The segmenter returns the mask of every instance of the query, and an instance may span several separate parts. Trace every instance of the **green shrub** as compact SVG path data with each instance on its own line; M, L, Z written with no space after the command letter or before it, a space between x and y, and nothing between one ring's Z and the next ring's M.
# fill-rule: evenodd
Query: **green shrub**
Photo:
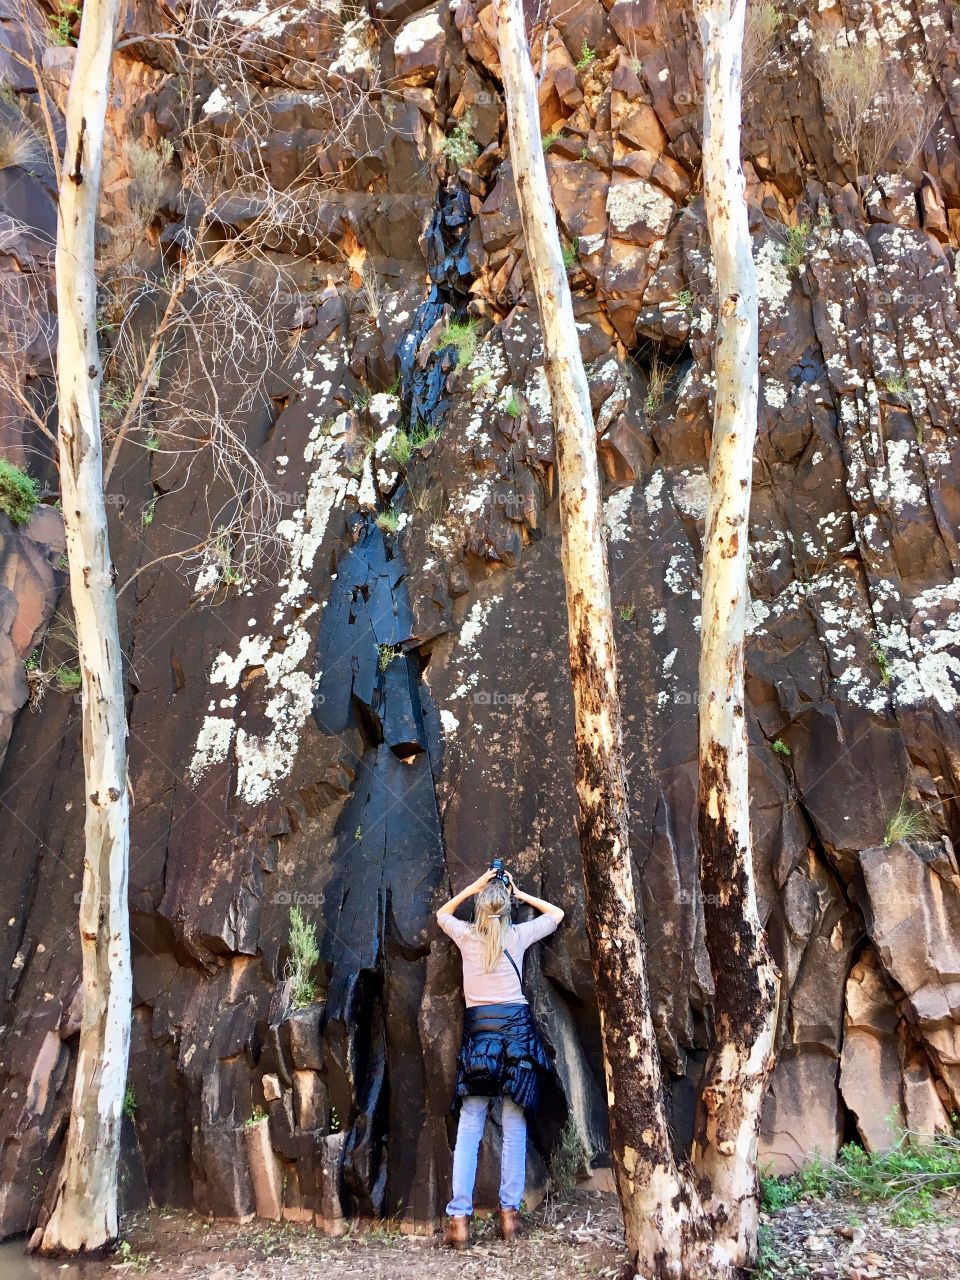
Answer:
M401 652L399 648L389 644L384 643L377 646L378 650L378 668L382 673L397 658L401 656Z
M582 72L586 70L593 64L596 59L596 51L590 47L585 38L582 43L580 57L575 64L576 70Z
M774 753L785 756L790 756L791 752L789 746L780 739L778 738L771 743L771 747Z
M551 1184L551 1195L561 1195L570 1191L580 1176L588 1170L594 1154L585 1146L575 1122L572 1117L568 1117L557 1143L551 1153L549 1164L549 1173Z
M468 113L456 122L441 144L442 153L458 168L466 167L480 155L480 149L472 135L472 116Z
M37 481L24 470L5 459L0 459L0 511L4 512L15 525L23 525L30 520L39 501L39 486Z
M122 1107L122 1114L129 1119L134 1119L137 1106L134 1091L131 1085L128 1083L125 1089Z
M786 227L785 232L785 240L781 250L782 261L788 269L797 269L805 262L811 228L810 221L804 220L794 227Z
M314 925L306 920L298 906L292 906L290 912L289 940L290 954L286 967L285 976L290 982L290 1003L295 1010L313 1002L316 996L316 986L312 975L320 955Z

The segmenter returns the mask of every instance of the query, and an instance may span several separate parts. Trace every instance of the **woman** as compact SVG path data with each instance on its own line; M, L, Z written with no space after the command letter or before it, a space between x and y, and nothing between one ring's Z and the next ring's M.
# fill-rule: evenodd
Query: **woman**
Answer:
M521 983L523 956L528 946L554 932L565 914L561 908L520 891L507 871L505 883L492 868L438 910L437 923L460 948L463 968L463 987L466 1006L462 1044L458 1058L456 1085L451 1111L461 1108L454 1158L452 1196L447 1206L446 1243L458 1248L467 1244L478 1153L491 1096L503 1096L499 1231L504 1240L514 1236L525 1179L526 1123L524 1109L537 1103L537 1070L552 1067L536 1030ZM511 895L542 913L524 924L511 925ZM453 915L462 902L476 893L472 926Z

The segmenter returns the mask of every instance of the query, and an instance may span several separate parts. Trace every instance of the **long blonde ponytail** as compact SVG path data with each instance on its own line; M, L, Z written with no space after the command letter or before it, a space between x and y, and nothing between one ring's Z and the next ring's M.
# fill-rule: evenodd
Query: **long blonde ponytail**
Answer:
M477 896L474 909L474 927L481 941L484 972L491 972L497 968L504 952L509 934L511 907L509 891L500 881L493 880Z

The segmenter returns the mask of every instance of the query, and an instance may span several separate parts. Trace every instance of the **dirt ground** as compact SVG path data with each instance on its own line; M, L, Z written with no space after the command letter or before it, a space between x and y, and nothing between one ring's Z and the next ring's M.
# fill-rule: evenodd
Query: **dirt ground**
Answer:
M422 1280L471 1280L476 1277L510 1280L559 1280L566 1277L617 1277L625 1261L620 1212L614 1195L597 1191L575 1191L558 1201L549 1201L523 1220L523 1236L508 1245L495 1238L492 1221L475 1219L474 1244L461 1254L448 1251L438 1237L407 1236L388 1225L369 1232L352 1229L337 1239L295 1225L256 1222L240 1225L211 1222L186 1213L151 1210L127 1221L122 1251L104 1262L82 1265L23 1259L16 1244L0 1246L0 1280L280 1280ZM945 1199L938 1220L909 1228L892 1225L888 1206L827 1199L800 1203L764 1218L761 1280L956 1280L960 1275L960 1205Z

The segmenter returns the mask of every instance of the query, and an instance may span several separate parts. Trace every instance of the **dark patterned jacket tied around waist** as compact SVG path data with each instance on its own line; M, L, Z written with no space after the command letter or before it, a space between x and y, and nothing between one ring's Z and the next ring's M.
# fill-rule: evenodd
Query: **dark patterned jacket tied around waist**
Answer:
M509 1096L522 1108L536 1107L539 1089L538 1071L552 1072L552 1065L533 1020L529 1005L524 1003L502 1003L468 1007L465 1011L462 1042L458 1056L455 1089L450 1111L456 1114L462 1098L469 1095L488 1096Z

